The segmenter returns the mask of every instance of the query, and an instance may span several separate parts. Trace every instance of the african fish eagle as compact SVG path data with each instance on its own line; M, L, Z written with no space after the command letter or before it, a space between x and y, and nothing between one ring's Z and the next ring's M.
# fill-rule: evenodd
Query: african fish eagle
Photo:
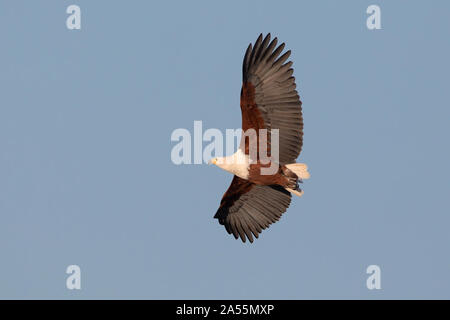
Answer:
M253 48L251 43L246 50L243 62L243 82L240 98L240 104L242 116L242 128L243 132L254 128L259 141L261 129L265 129L269 138L273 129L278 129L278 148L279 152L278 161L271 160L276 169L272 175L262 174L261 168L268 166L266 161L263 165L258 152L257 159L251 159L249 155L249 143L243 134L239 148L236 153L227 157L214 158L210 162L221 168L234 174L231 184L222 199L219 208L214 216L229 234L233 234L236 239L240 238L244 243L248 237L250 242L271 224L276 222L287 209L291 201L291 193L301 197L303 192L299 187L298 183L310 177L306 164L295 163L302 149L303 127L301 103L296 87L291 61L286 62L290 55L290 50L280 56L285 46L284 42L277 48L277 37L270 41L270 33L265 38L260 33ZM272 141L266 138L266 154L270 155ZM239 158L245 161L234 161Z

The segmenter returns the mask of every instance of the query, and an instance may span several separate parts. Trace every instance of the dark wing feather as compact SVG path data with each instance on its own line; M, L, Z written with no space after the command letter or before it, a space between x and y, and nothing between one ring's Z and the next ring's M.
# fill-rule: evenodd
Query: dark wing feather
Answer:
M279 186L267 186L257 185L236 176L234 177L231 184L221 201L220 207L214 217L218 219L220 224L224 225L229 234L233 234L236 239L240 238L244 243L248 237L250 242L253 242L253 237L258 238L258 235L271 224L279 220L281 216L290 205L291 198L291 194L283 188Z
M292 62L286 62L290 55L290 50L280 56L284 48L284 43L277 47L277 37L270 42L270 33L263 40L261 34L257 40L254 47L250 44L245 54L243 64L243 83L241 94L242 127L243 131L253 128L258 132L259 129L268 129L268 138L272 129L279 129L279 164L285 164L294 163L301 151L303 140L303 124L301 102L296 89L295 79L293 75ZM271 146L269 137L268 146L268 154L270 155ZM248 145L244 148L248 155Z

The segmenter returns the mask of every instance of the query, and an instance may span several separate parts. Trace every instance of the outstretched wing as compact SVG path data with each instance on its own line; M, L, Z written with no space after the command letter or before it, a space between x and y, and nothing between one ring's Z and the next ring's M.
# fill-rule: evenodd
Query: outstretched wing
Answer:
M254 235L257 239L259 234L271 224L279 220L281 216L289 206L291 201L291 194L283 188L279 186L267 186L257 185L236 176L234 177L231 184L221 201L220 207L214 217L218 219L220 224L224 225L229 234L233 234L236 239L240 238L244 243L247 237L251 243Z
M277 37L270 42L270 33L263 40L261 33L254 46L250 44L245 54L243 64L243 82L241 93L242 128L244 132L251 128L259 134L259 129L267 129L268 135L267 155L271 156L270 135L272 129L279 129L279 164L285 164L294 163L301 151L302 146L303 126L301 103L299 96L296 90L295 78L293 76L292 61L286 62L290 55L290 50L279 56L285 47L284 43L277 47ZM248 142L245 142L245 153L249 154Z

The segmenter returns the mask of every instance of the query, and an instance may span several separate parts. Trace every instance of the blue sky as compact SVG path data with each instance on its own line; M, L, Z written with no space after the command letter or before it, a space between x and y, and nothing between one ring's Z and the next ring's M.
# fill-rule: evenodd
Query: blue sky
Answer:
M0 5L0 88L0 298L127 299L274 298L278 299L353 298L450 298L449 212L450 164L449 137L449 3L445 1L298 1L245 1L133 2L130 1L3 1ZM305 196L294 199L289 211L253 244L243 244L229 236L213 217L221 197L231 181L231 175L210 165L174 165L171 161L171 133L178 128L193 129L194 120L202 120L204 128L240 128L239 94L241 83L241 64L246 47L261 33L271 32L291 49L298 89L303 103L305 128L304 145L299 161L308 163L312 178L304 183ZM65 269L72 264L81 266L82 290L67 290ZM66 8L73 3L80 6L82 14L81 30L66 29ZM382 30L366 29L366 8L372 4L380 5ZM381 268L381 290L366 289L366 268L373 263Z

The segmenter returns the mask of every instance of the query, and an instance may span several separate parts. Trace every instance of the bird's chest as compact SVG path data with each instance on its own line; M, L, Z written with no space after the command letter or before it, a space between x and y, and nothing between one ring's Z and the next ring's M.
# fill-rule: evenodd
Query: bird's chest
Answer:
M229 168L228 167L228 171L241 178L244 179L248 180L249 176L249 164L245 163L241 163L239 164L235 164Z

